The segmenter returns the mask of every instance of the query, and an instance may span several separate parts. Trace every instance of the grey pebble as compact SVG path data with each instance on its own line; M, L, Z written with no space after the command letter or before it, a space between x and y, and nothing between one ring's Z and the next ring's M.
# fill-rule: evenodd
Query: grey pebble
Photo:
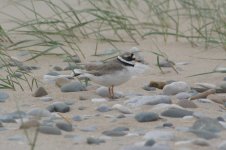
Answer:
M14 112L1 115L0 116L0 121L6 123L14 123L16 119L20 119L26 116L27 114L25 112L21 111L16 111Z
M147 122L156 121L161 118L159 116L159 115L153 112L143 112L136 114L135 119L139 122Z
M155 140L151 139L150 139L146 141L144 145L147 146L152 146L156 143Z
M8 138L9 141L19 141L26 142L27 140L26 136L24 135L15 135Z
M187 92L183 92L179 93L175 95L177 99L181 100L185 100L190 98L191 96L191 94Z
M226 150L226 141L225 140L221 142L218 146L218 150Z
M53 66L53 68L52 66L53 70L58 71L62 71L64 69L62 67L58 66Z
M61 133L60 129L57 128L52 126L40 126L39 128L39 132L46 134L59 135L61 135Z
M61 88L61 92L72 92L85 91L86 89L84 85L83 85L79 82L77 81L75 81L70 83L64 84Z
M56 76L60 75L60 73L52 71L50 72L49 72L45 75Z
M5 102L7 98L8 99L9 98L9 94L5 92L1 91L0 92L0 102Z
M58 121L60 122L56 122L56 127L60 129L68 132L73 131L73 129L72 124L66 122Z
M70 107L64 103L62 102L54 102L54 103L47 107L47 109L51 112L58 112L65 113L70 111Z
M162 116L170 117L175 118L183 118L185 116L189 116L193 115L193 112L191 111L186 110L178 108L170 108L166 110L161 113Z
M190 86L186 83L181 81L177 82L174 82L170 84L164 86L163 90L163 94L166 95L175 95L182 92L187 92L191 90Z
M100 96L103 97L109 97L109 95L108 88L106 87L98 87L100 88L96 89L96 93ZM119 92L115 91L114 90L114 95L115 97L113 98L118 98L123 97L123 94Z
M123 131L118 131L110 130L106 130L108 131L104 131L101 133L107 136L116 137L124 136L128 133L126 133Z
M196 139L192 141L193 144L201 146L210 146L209 142L207 140L201 139Z
M141 88L147 91L156 91L156 88L155 87L151 87L147 85L146 85Z
M75 121L82 121L83 119L80 115L76 115L71 118Z
M114 131L119 131L119 132L123 131L127 131L131 130L127 127L122 127L124 126L120 127L117 127L111 130Z
M96 108L97 111L102 112L108 112L112 110L112 108L104 104L105 105L102 105Z
M27 112L28 115L38 117L50 117L51 115L51 114L48 110L40 108L34 108Z
M42 87L39 87L39 88L35 90L35 92L31 95L35 97L40 97L48 95L47 91Z
M98 144L96 145L103 143L105 143L105 140L97 138L89 137L87 139L87 144Z
M48 102L53 100L53 98L49 96L44 96L39 99L44 102Z

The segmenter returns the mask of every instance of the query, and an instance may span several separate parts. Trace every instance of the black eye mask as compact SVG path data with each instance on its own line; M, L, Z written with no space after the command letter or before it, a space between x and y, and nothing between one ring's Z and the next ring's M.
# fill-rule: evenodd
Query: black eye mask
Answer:
M133 58L134 54L129 55L131 56L122 56L123 59L127 61L131 61L135 60L134 56Z

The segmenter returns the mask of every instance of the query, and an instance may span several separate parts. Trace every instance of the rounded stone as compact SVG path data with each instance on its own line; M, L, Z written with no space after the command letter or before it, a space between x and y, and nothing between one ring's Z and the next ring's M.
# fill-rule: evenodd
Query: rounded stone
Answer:
M86 89L84 85L83 85L79 82L77 81L75 81L70 83L64 84L61 88L61 92L72 92L85 91Z
M48 95L47 91L42 87L40 87L37 89L36 90L32 95L32 96L36 97L40 97Z
M30 112L29 110L27 114L31 116L40 117L47 117L51 116L51 114L48 110L40 108L34 108L30 110Z
M47 107L47 109L51 112L58 112L65 113L70 111L70 107L64 103L62 102L56 102Z
M146 141L144 145L147 146L152 146L156 143L155 140L151 139L150 139Z
M87 139L87 144L97 144L97 145L101 143L105 143L105 140L97 138L89 137Z
M189 100L179 100L176 104L184 108L197 108L197 105L193 102Z
M46 134L59 135L61 135L61 132L58 128L50 126L40 126L39 128L39 132Z
M193 112L191 111L186 110L178 108L170 108L166 110L161 113L162 116L170 117L175 118L183 118L185 116L192 116L193 114Z
M159 119L159 115L155 113L151 112L142 112L138 114L136 114L135 119L139 122L146 122L155 121Z
M187 83L180 81L178 82L174 82L165 86L164 86L163 90L163 94L166 95L174 95L182 92L186 92L190 91L190 87Z
M60 129L68 132L73 131L73 129L72 124L64 122L57 122L56 125L56 127Z
M5 92L1 91L0 92L0 102L5 102L7 98L8 99L9 98L9 94Z

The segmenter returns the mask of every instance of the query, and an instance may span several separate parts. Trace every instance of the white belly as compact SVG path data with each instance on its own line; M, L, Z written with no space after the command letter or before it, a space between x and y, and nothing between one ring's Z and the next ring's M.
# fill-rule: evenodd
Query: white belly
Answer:
M96 76L89 74L85 75L91 80L96 83L101 85L106 86L108 87L114 85L112 86L117 86L122 84L128 81L131 77L130 72L127 70L125 69L121 71L118 71L112 74L108 74L100 76Z

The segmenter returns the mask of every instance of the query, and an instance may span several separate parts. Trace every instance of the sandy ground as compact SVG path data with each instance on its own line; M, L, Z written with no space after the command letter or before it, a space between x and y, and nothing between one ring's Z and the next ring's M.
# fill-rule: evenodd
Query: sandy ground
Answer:
M178 66L179 74L177 74L170 68L162 68L166 73L162 74L156 66L156 56L149 52L157 49L150 43L150 39L140 41L140 45L122 44L118 46L123 49L128 49L135 45L145 52L145 60L150 63L151 69L143 75L132 79L123 85L116 87L116 91L121 91L124 93L138 93L146 95L152 95L156 92L148 92L143 90L142 87L151 81L164 81L171 80L184 81L192 85L198 82L217 84L221 83L226 74L217 73L193 77L188 77L188 76L200 73L211 71L217 66L225 67L226 64L224 59L226 55L225 51L219 48L213 48L205 49L198 47L192 47L188 42L179 42L169 41L167 44L163 43L158 43L160 49L168 55L169 59L175 62L190 62L186 65ZM64 136L70 135L78 135L85 138L91 136L96 137L100 137L102 132L119 126L127 126L132 130L136 130L143 128L148 131L153 129L157 126L161 126L166 120L161 120L156 122L142 123L138 123L134 118L117 119L114 123L111 118L105 117L108 115L112 115L116 116L120 113L116 111L109 111L111 112L102 113L98 116L94 116L89 119L79 122L71 121L75 128L74 132L62 132L63 134L59 136L51 135L39 134L36 146L36 150L67 150L71 149L96 150L115 150L119 149L123 146L133 144L137 142L143 141L142 136L120 137L113 138L100 145L89 145L84 142L77 144ZM10 95L10 99L5 102L0 104L0 114L2 114L15 111L17 109L16 104L19 105L20 110L26 111L38 107L45 108L55 101L75 100L75 104L71 106L71 111L64 115L70 118L74 115L93 115L99 113L94 109L101 104L92 103L90 99L83 101L78 100L79 95L85 95L91 98L95 98L99 97L95 92L95 90L91 90L83 92L65 93L60 92L60 89L53 84L42 83L42 85L53 99L51 102L43 102L31 96L32 92L28 90L23 91L19 90L15 92L8 90L7 91ZM3 124L9 130L1 131L0 138L0 149L8 150L13 149L22 150L29 149L29 146L25 142L10 141L6 139L14 135L22 135L24 134L23 130L19 130L17 124L10 124ZM43 56L34 61L26 62L26 64L39 66L40 70L34 70L34 74L36 78L42 80L44 74L50 71L53 65L66 66L67 64L62 61L62 58L55 56ZM215 103L207 105L198 103L199 107L193 110L203 112L211 116L219 116L226 113L220 109L218 104ZM86 61L99 59L103 59L92 56L95 42L86 40L81 46L87 57ZM222 132L220 138L214 139L209 141L212 146L206 147L202 147L191 145L189 145L188 149L215 149L218 144L223 140L226 134ZM170 122L172 122L176 126L191 126L196 119L186 120L165 118ZM81 127L89 126L90 125L97 125L97 130L93 132L83 132L78 129ZM185 139L188 137L195 138L196 136L191 133L183 133L177 132L176 138L181 139ZM121 104L126 100L122 98L115 101L107 102L108 107L118 103ZM151 110L152 106L145 106L134 111L136 112L147 111ZM170 142L173 149L182 149L182 147L174 145L174 142ZM79 110L79 106L84 106L86 110ZM16 56L17 52L12 52L12 55ZM70 72L62 72L62 74L66 74ZM104 50L105 46L99 48ZM161 91L157 91L159 94Z

